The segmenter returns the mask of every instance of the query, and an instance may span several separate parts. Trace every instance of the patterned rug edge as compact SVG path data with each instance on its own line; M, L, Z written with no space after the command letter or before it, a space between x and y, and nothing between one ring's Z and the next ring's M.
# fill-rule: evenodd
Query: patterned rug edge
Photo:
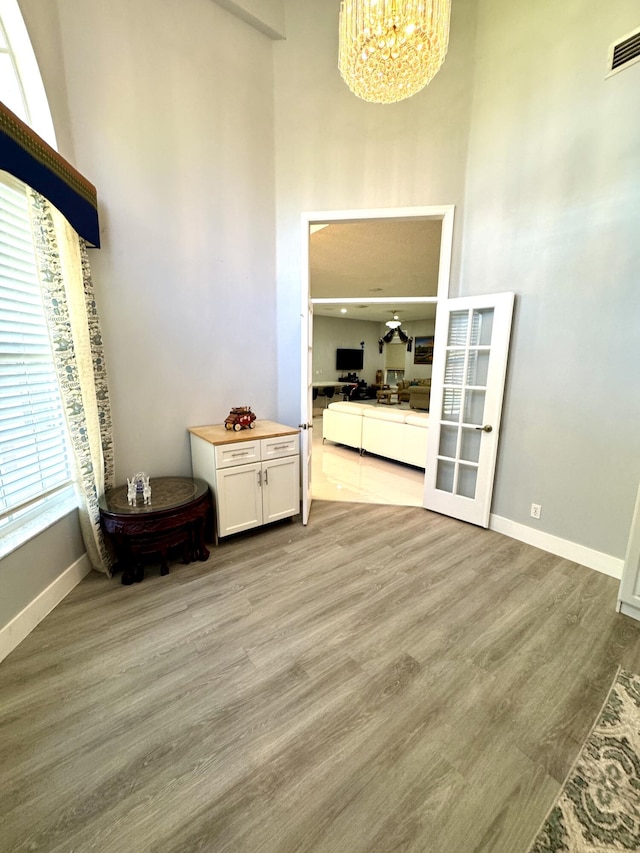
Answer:
M605 853L609 851L640 850L640 677L618 667L604 701L554 801L526 853Z

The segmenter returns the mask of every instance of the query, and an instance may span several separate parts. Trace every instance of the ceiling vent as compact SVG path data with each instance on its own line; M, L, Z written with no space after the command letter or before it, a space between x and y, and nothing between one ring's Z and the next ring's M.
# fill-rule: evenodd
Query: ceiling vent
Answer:
M619 72L623 70L636 62L640 61L640 27L612 44L609 49L608 60L608 72L607 77Z

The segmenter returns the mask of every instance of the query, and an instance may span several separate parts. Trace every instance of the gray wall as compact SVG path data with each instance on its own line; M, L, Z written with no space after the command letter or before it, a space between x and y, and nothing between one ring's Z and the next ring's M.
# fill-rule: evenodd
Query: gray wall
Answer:
M300 417L299 396L290 394L291 379L285 384L283 380L295 357L299 386L300 354L300 294L303 275L301 268L301 214L307 211L452 204L460 205L463 201L473 78L476 0L457 0L453 4L452 25L457 38L452 39L445 65L425 91L412 99L393 105L368 104L355 97L344 84L337 69L339 0L286 0L287 41L274 43L275 68L278 314L278 348L280 417L288 422ZM454 276L459 268L460 238L458 229L454 230Z
M548 4L485 0L480 7L466 193L461 227L464 250L459 291L464 294L515 289L517 306L498 473L493 509L497 514L528 524L531 501L542 504L541 530L623 558L640 471L640 291L637 272L640 267L640 124L637 107L640 90L640 64L604 80L608 45L640 24L637 0L620 0L599 4L567 3L554 5L552 16Z
M618 0L598 5L573 2L554 6L509 0L457 0L453 3L450 49L442 69L426 90L404 103L382 107L361 102L347 90L336 69L338 1L288 0L287 41L276 44L276 134L280 364L290 363L299 345L296 320L302 277L300 266L300 214L305 211L434 204L456 204L452 292L464 295L513 290L518 295L493 513L619 558L624 555L640 468L640 336L637 332L640 204L640 124L637 120L640 63L605 82L608 43L637 27L637 0ZM280 385L281 410L285 418L296 417L298 402ZM529 518L530 502L543 504L542 519L535 523Z
M608 42L637 27L637 0L613 0L606 4L532 4L523 0L454 0L449 54L441 71L423 93L401 104L381 106L362 103L349 92L337 72L337 0L285 0L287 40L274 42L210 0L49 0L20 0L48 93L61 150L99 187L103 248L91 256L112 390L118 480L135 470L169 474L189 471L187 425L222 420L231 405L251 404L259 416L297 424L300 412L301 215L302 211L442 204L456 204L451 287L460 294L515 290L517 306L493 511L526 524L531 500L544 505L538 528L618 557L623 556L640 469L638 289L634 284L638 263L640 125L637 121L640 64L608 81L602 80ZM279 18L279 2L239 4ZM62 564L59 542L50 565Z
M79 170L95 183L99 193L102 248L90 254L102 324L112 398L117 479L142 469L152 475L188 473L190 464L186 427L223 420L231 406L249 404L263 419L276 417L276 328L272 40L209 0L112 0L54 0L43 16L40 0L20 0L54 110L54 123Z
M0 561L0 581L2 592L0 596L0 628L5 626L66 570L84 554L85 550L81 536L77 512L75 510L55 523L42 534L34 538L12 552Z
M276 419L276 330L273 78L271 40L210 0L111 0L19 0L50 102L60 151L98 187L102 248L90 255L103 331L113 410L117 480L141 469L152 475L191 473L187 426L222 421L231 406L249 404L261 418ZM0 562L3 604L0 625L5 624L78 557L77 536L59 534L78 524L75 514ZM276 23L279 2L250 2L250 11Z

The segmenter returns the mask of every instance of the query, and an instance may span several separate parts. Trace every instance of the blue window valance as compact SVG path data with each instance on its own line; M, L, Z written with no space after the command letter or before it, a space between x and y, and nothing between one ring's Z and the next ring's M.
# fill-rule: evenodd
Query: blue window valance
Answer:
M27 184L49 200L66 218L79 235L96 248L100 246L96 188L30 128L0 101L0 168Z

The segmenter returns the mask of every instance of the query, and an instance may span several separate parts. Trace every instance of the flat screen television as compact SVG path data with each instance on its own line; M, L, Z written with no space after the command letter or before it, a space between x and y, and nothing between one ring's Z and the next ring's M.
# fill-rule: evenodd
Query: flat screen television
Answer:
M355 371L363 369L364 353L364 349L348 349L338 348L336 352L336 369L339 371Z

